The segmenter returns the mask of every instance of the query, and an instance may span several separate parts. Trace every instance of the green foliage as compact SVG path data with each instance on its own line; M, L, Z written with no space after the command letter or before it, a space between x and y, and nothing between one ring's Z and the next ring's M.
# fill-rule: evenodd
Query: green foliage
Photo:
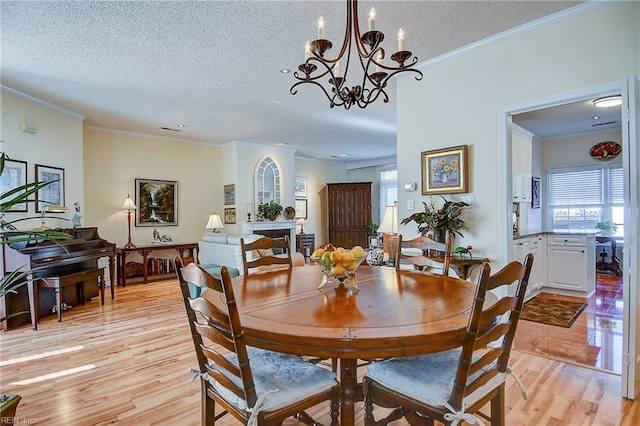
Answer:
M58 240L70 238L72 236L64 232L54 230L22 231L16 228L15 223L24 220L33 219L28 217L7 221L4 220L4 214L17 204L35 202L31 196L54 181L49 182L33 183L27 184L0 194L1 207L0 214L0 244L13 244L33 241L50 240ZM0 297L10 293L16 293L17 289L28 281L36 269L25 270L24 266L15 271L7 273L0 279ZM4 153L0 153L0 175L4 169L6 156ZM6 318L0 318L1 321Z
M377 236L378 234L378 232L379 224L376 223L372 221L369 221L368 225L367 225L369 232L371 236Z
M595 226L596 228L601 230L604 231L610 231L614 233L617 231L617 225L615 224L611 221L606 221L602 222L598 222Z
M468 204L461 202L455 202L447 200L441 195L436 197L431 197L428 202L423 202L424 208L424 212L415 213L406 218L402 219L401 224L405 225L411 222L418 223L418 232L423 236L430 232L438 234L444 234L448 232L451 236L458 235L463 236L460 230L465 228L464 209Z
M272 200L270 202L261 204L258 207L258 213L264 218L274 220L283 211L283 207L279 204Z

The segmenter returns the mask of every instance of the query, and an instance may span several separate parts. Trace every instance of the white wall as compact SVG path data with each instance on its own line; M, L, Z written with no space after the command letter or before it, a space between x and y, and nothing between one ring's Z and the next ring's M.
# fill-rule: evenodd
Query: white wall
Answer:
M71 222L54 218L72 219L73 215L73 203L78 202L84 206L83 181L83 138L82 133L83 117L72 112L65 113L29 100L24 97L1 90L2 126L0 132L4 151L10 158L27 162L27 178L29 183L35 181L35 164L50 166L64 169L64 187L65 205L71 210L64 214L50 214L46 225L53 227L72 227ZM36 217L34 202L28 204L28 213L7 213L5 220L9 221L24 217ZM39 219L19 222L15 225L22 230L27 230L39 225ZM19 125L23 121L37 128L37 133L28 133L21 130Z
M221 212L223 208L222 148L87 128L84 132L84 189L85 193L84 226L98 226L101 237L122 246L127 242L127 219L121 208L128 193L135 198L135 178L178 181L178 226L168 226L158 227L158 232L169 235L176 242L196 242L200 240L209 215L213 211ZM132 216L131 234L133 243L137 245L151 244L153 227L136 227Z
M501 224L501 217L509 217L501 209L505 194L499 191L510 175L500 176L499 140L502 129L498 128L499 108L574 90L619 80L629 75L640 74L638 19L640 2L617 2L603 4L576 15L456 56L436 61L423 69L424 78L421 82L408 77L398 80L398 146L399 182L421 182L420 151L469 144L469 160L470 192L474 194L476 205L469 212L469 228L463 241L456 239L455 245L473 244L477 252L499 263L500 243L510 235L510 223ZM400 193L399 218L408 216L405 199L418 193ZM417 195L416 206L425 198ZM460 196L448 196L457 200Z

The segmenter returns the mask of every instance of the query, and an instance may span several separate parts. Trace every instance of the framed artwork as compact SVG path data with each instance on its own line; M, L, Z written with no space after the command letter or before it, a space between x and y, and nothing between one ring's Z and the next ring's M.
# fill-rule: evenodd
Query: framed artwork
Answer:
M540 208L541 196L541 185L540 178L538 177L532 177L532 196L531 207L534 208Z
M235 203L235 184L227 184L229 185L224 185L224 205L234 205Z
M173 181L146 179L135 178L135 202L137 207L136 214L136 226L144 227L147 226L178 226L177 212L178 200L178 194L177 181Z
M308 181L307 177L303 177L297 176L295 177L294 186L294 192L295 190L294 196L297 197L307 197L307 191Z
M422 152L421 157L422 163L421 167L422 177L422 195L428 195L439 194L468 193L468 149L467 145L462 145L454 147L436 150Z
M295 211L295 217L296 219L300 218L307 219L307 214L308 200L306 199L295 199L294 207Z
M224 211L224 223L227 224L236 224L236 209L234 208L225 208Z
M25 185L27 184L27 162L16 160L10 160L5 158L4 168L0 177L0 193L3 194L9 191ZM13 212L26 212L28 211L26 202L12 206L12 207L6 211Z
M39 190L36 194L35 201L37 213L41 212L46 205L65 206L64 177L64 169L55 167L36 164L35 167L35 182L39 183L44 182L54 182Z

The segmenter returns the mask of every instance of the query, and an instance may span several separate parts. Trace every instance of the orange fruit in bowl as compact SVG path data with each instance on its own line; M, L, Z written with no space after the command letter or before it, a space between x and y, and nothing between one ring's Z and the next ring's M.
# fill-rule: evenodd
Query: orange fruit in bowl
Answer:
M312 256L314 258L321 258L325 251L324 248L319 248L313 251Z
M361 246L354 246L351 250L355 258L362 258L366 257L366 254L364 250Z

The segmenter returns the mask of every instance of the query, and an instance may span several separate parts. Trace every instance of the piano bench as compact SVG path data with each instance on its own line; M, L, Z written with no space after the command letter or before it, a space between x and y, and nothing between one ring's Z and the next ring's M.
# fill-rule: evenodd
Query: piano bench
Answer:
M59 276L53 276L41 277L39 281L39 287L49 288L53 288L55 291L58 322L62 322L62 289L67 286L75 285L79 302L80 301L83 305L85 302L83 288L83 282L98 282L101 301L101 305L104 305L104 290L105 286L104 275L104 268L97 268ZM31 309L37 309L36 306L31 306ZM32 324L35 330L36 325Z

